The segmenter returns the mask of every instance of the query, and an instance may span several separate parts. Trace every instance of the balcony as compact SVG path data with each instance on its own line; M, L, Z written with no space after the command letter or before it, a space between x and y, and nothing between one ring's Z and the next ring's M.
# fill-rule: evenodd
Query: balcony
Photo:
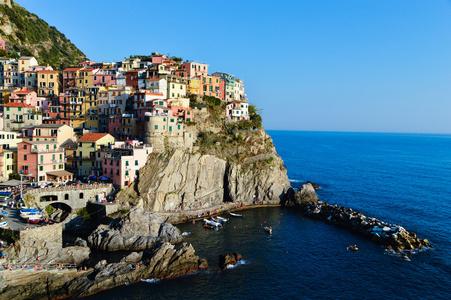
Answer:
M67 161L66 157L65 159L55 160L50 161L53 163L66 163Z
M15 123L24 123L24 120L13 120L10 122Z
M54 153L63 152L66 151L62 148L50 149L36 149L32 148L31 151L31 153Z

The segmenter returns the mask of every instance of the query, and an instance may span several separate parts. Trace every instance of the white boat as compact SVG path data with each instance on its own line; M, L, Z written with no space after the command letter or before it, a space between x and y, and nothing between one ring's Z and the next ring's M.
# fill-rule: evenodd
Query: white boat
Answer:
M230 215L234 217L243 217L243 215L239 214L237 214L230 212Z
M191 234L191 232L183 232L181 235L185 237L188 236L192 235Z
M212 220L205 219L203 220L206 224L211 225L217 227L221 227L222 225L221 223L212 221Z
M217 219L222 223L224 223L228 221L228 219L226 218L222 218L224 217L217 216Z
M9 222L5 221L0 223L0 227L3 227L8 225L8 223Z
M264 230L269 233L272 234L272 227L264 227Z
M38 209L28 208L22 208L20 211L20 215L27 215L27 214L39 212L39 210Z
M24 219L27 219L31 217L34 218L41 218L44 216L39 212L31 212L27 213L20 213L20 217Z
M8 212L3 210L0 210L0 215L3 216L7 216L8 214Z

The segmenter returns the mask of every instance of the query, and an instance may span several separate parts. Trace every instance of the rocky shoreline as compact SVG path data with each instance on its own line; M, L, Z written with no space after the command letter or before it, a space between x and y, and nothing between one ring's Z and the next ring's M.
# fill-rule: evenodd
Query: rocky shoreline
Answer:
M361 213L348 208L336 205L330 205L326 202L319 200L316 194L314 185L310 182L305 184L296 192L292 193L291 199L285 203L288 206L298 207L307 216L313 219L318 219L335 226L346 228L353 232L368 238L390 250L403 253L428 248L433 248L433 245L426 239L419 239L414 232L409 232L399 225L386 223L375 218L365 216Z

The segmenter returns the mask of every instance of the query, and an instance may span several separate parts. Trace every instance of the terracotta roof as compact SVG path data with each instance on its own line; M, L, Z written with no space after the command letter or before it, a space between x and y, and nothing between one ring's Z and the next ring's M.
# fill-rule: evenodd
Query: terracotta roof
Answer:
M150 78L152 79L147 79L147 81L156 81L163 80L163 78Z
M146 92L146 95L152 95L159 96L163 96L163 94L159 93L154 93Z
M72 67L74 68L68 68L63 71L76 71L80 69L81 68Z
M32 91L25 91L22 90L13 92L15 94L28 94L34 92Z
M36 107L23 103L8 103L3 106L5 107L21 107L30 108L34 108Z
M97 141L102 138L110 134L104 133L87 133L78 140L80 142L93 142Z
M54 73L52 74L57 73L59 72L48 70L41 70L37 72L40 73Z

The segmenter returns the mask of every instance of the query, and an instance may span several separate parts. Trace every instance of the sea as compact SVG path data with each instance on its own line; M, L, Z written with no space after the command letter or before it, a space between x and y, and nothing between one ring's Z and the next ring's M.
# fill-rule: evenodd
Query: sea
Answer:
M308 180L319 185L318 196L329 203L348 207L384 221L403 226L406 230L415 232L421 238L427 238L435 247L409 255L409 261L397 256L371 241L342 228L337 228L320 221L308 219L295 209L283 208L263 208L243 211L244 218L231 218L226 226L219 230L207 230L202 228L200 223L179 225L180 231L192 233L186 240L195 247L197 255L208 259L210 266L207 270L173 279L156 281L151 279L101 292L87 299L451 299L451 135L281 131L267 131L272 137L278 153L284 161L292 186L298 188ZM223 270L218 266L219 255L234 252L242 254L244 259L235 267ZM272 226L274 231L270 235L263 230L263 226ZM358 245L359 251L347 251L348 245Z

